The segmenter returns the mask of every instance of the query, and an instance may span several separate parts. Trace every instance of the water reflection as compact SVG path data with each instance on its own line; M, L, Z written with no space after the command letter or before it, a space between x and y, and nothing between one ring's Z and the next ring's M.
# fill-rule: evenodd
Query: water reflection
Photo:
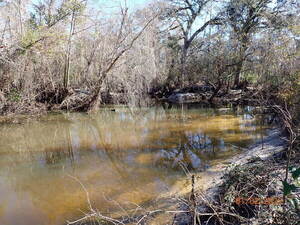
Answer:
M124 207L148 203L170 188L179 179L185 178L181 167L199 171L204 170L215 160L220 160L231 156L252 143L266 133L266 126L262 126L249 112L228 110L224 111L186 106L178 107L159 107L136 110L130 110L126 108L117 108L115 112L105 108L98 115L75 114L53 115L45 116L41 119L23 124L6 124L0 126L0 192L1 196L0 205L0 224L13 225L39 224L52 225L62 224L66 219L71 219L83 213L78 210L86 210L87 206L85 193L77 182L70 176L77 177L86 187L90 194L93 205L105 213L119 212L116 202Z

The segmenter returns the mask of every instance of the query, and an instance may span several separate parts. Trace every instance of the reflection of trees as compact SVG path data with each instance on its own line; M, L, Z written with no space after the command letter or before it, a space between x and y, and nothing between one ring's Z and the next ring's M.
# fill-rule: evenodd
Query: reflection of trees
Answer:
M251 122L243 121L243 116L239 117L221 114L217 111L205 111L205 115L191 109L187 110L185 106L173 107L169 110L167 106L138 111L121 111L117 112L105 111L93 116L78 114L73 114L66 116L57 116L52 119L19 126L3 127L0 137L2 148L15 153L12 157L11 161L18 157L28 161L38 161L47 165L64 164L68 163L73 164L79 162L84 155L92 154L108 161L111 167L126 179L131 175L128 169L136 163L127 159L133 159L144 153L153 155L152 165L138 165L156 167L177 168L179 162L184 162L188 168L194 168L199 164L201 168L212 159L222 157L224 152L231 149L231 145L244 147L250 144L255 135L260 137L255 119Z
M1 142L0 153L4 151L8 152L7 156L11 159L6 158L5 161L0 160L0 164L10 160L11 162L20 161L22 162L31 161L49 164L57 163L66 160L72 159L72 149L70 143L70 128L71 124L69 120L61 117L53 121L36 121L28 124L4 126L1 127L0 144Z
M64 139L64 143L62 143L63 148L62 146L56 147L46 147L44 150L45 162L48 164L55 164L70 161L72 165L74 161L74 154L72 144L70 126L64 126L62 130L62 128L58 126L56 129L55 134L56 134L58 129ZM50 136L52 143L57 143L57 135L55 135L54 136ZM44 145L47 146L47 145L48 144Z
M114 148L111 142L112 141L110 137L108 141L107 136L111 137L117 134L115 134L109 130L106 129L105 132L100 126L99 121L93 119L91 124L89 125L94 128L93 131L94 136L97 137L99 149L96 151L99 153L99 150L100 151L106 155L106 159L110 162L110 164L125 182L129 178L129 174L123 164L120 164L119 161L122 155L122 151L119 150L121 149L115 149L119 147L118 146ZM103 154L101 154L97 154L99 158L103 158Z
M102 191L112 199L127 199L140 203L147 201L160 189L156 186L172 184L175 170L181 170L181 162L187 169L203 169L213 159L222 158L226 152L230 150L230 144L241 146L247 145L252 142L254 134L260 138L259 126L255 126L256 121L243 121L243 117L217 115L210 111L204 114L183 108L178 108L166 109L157 107L152 109L139 112L132 111L102 112L94 116L78 114L52 116L48 120L21 125L0 126L0 154L1 176L7 179L6 183L12 190L29 195L37 208L42 208L46 215L56 214L52 209L58 209L62 215L85 204L85 195L78 184L64 178L64 170L77 176L85 184L90 184L89 191L102 195ZM143 154L151 157L146 161L137 161L138 157ZM71 200L66 203L65 199Z
M166 107L157 107L149 110L133 111L123 111L117 112L105 111L95 116L72 114L68 116L57 116L53 119L20 126L2 127L0 138L2 145L7 151L14 152L20 157L27 160L44 162L48 165L67 162L76 163L83 155L92 153L101 158L105 157L118 170L124 172L125 168L119 168L118 161L126 162L129 155L133 158L142 153L156 154L163 150L158 165L163 165L172 169L174 162L185 161L191 169L197 160L207 161L218 157L232 145L246 147L257 133L256 121L247 122L243 121L243 117L223 116L220 112L207 111L205 115L186 110L186 106L173 107L169 110L167 105ZM213 114L217 116L206 116ZM160 163L165 159L165 163Z
M173 127L162 136L158 137L157 136L152 140L147 140L147 142L163 143L167 143L173 140L177 142L177 146L169 148L166 145L162 144L161 149L164 149L162 154L159 154L158 164L165 167L177 167L179 162L184 163L185 167L192 169L200 169L206 166L205 164L212 160L228 156L228 151L233 153L236 149L231 146L245 147L252 143L254 139L258 139L259 134L261 133L256 120L248 121L250 120L245 120L245 116L224 116L218 112L219 115L211 117L204 118L204 120L200 122L198 126L193 124L185 128L179 127ZM181 113L177 115L185 118L179 118L179 121L186 119L186 115ZM199 165L201 167L195 167L195 165ZM156 149L160 149L157 146ZM195 163L197 162L203 162L201 163Z
M72 132L71 134L72 126L72 122L68 119L62 118L62 120L55 121L50 124L50 128L47 123L46 125L40 127L39 132L47 135L38 135L36 132L35 134L39 139L37 144L40 148L39 150L43 156L45 163L49 165L54 164L71 162L69 163L73 164L74 160L74 155L72 143Z

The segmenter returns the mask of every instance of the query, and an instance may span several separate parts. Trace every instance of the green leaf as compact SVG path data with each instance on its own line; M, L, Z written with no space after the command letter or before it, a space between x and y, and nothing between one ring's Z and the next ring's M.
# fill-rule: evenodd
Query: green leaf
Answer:
M296 190L297 188L294 184L290 184L285 181L281 182L283 183L283 191L285 196L289 195L291 192Z
M292 175L293 179L296 179L300 177L300 168L297 169L293 171L292 170Z
M297 169L293 166L289 166L289 171L294 171L292 170Z

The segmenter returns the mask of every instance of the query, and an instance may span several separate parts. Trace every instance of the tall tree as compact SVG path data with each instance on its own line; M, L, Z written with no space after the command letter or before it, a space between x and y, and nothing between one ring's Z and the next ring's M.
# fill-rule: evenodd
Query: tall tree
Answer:
M232 31L233 39L237 41L236 51L237 55L234 63L235 65L234 74L234 87L240 87L240 79L243 66L247 58L247 51L250 45L251 39L260 29L265 29L269 27L272 22L274 24L275 18L280 11L282 5L282 1L277 1L277 4L274 5L272 0L230 0L226 7L226 13L227 21Z
M170 28L172 29L179 28L183 41L182 49L181 54L181 66L180 70L181 76L181 85L184 85L185 80L187 75L186 72L186 66L189 48L196 37L201 33L210 25L221 25L221 20L216 12L214 12L215 16L211 17L209 14L207 5L208 6L215 1L209 0L169 0L169 5L167 8L166 18L169 19L174 26ZM197 25L201 23L203 25ZM211 7L208 8L212 9Z
M97 78L94 90L91 98L82 105L81 108L86 111L91 112L96 111L99 107L102 102L101 94L101 90L103 85L103 83L111 71L125 54L132 49L134 45L144 32L153 22L161 13L160 10L154 14L151 18L146 21L141 25L139 25L137 29L132 30L131 18L127 7L120 7L120 21L117 25L116 33L116 37L111 50L107 55L104 60L99 60L98 65L99 63L99 68L97 74Z
M59 2L55 0L45 0L34 5L34 11L31 15L30 23L34 30L41 26L45 26L49 28L53 26L60 21L66 19L70 16L70 21L68 38L66 47L65 60L65 66L63 76L63 85L66 90L69 86L70 74L70 57L72 45L72 37L75 31L76 19L83 11L86 5L87 0L70 0Z

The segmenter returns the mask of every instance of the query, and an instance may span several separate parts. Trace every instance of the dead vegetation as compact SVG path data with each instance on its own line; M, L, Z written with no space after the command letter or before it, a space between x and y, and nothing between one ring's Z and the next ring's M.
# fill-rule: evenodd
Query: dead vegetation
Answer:
M89 212L80 219L68 222L69 225L116 224L134 224L138 225L145 224L151 224L152 220L159 215L166 214L172 215L173 219L168 221L167 224L178 225L197 225L202 224L211 225L266 224L297 225L300 219L300 211L289 201L283 206L283 193L281 181L285 178L285 164L286 156L282 153L265 160L254 158L246 164L237 166L227 172L222 179L222 185L210 189L204 193L196 191L194 189L195 176L189 176L192 181L191 192L188 198L184 199L173 199L173 204L178 204L178 208L174 210L159 209L151 211L148 211L139 206L135 210L126 211L126 215L118 218L107 216L92 208ZM300 160L299 154L291 163L299 166ZM300 198L300 191L288 197L290 198ZM255 199L259 199L260 203L258 203Z
M106 103L122 103L140 106L149 93L156 93L154 97L167 97L180 88L185 91L199 83L211 84L214 91L205 97L207 102L221 102L227 97L233 97L224 103L242 103L229 93L236 89L245 90L249 86L255 89L264 89L266 95L270 91L291 95L295 86L299 84L299 42L298 38L299 22L299 4L295 0L284 3L278 1L274 8L269 0L217 1L180 0L156 1L145 4L143 8L130 8L126 1L111 1L98 7L85 0L22 1L18 0L1 0L0 5L0 114L21 113L35 113L40 107L40 111L56 109L80 111L90 111ZM249 91L244 104L256 97ZM196 22L203 21L203 25Z
M253 220L279 224L294 223L297 213L284 207L275 207L263 205L234 205L233 199L237 197L268 197L279 193L278 179L288 180L288 166L294 162L292 149L299 148L299 142L295 141L294 134L299 132L299 84L299 1L277 1L275 8L269 0L215 1L172 0L155 2L132 12L124 2L109 16L102 10L91 8L85 0L47 1L34 2L14 0L10 1L2 0L0 4L0 115L23 114L38 114L53 110L86 111L96 110L101 104L119 102L139 105L149 93L158 98L167 97L181 88L182 92L198 92L197 88L190 88L199 83L209 84L212 88L201 95L207 103L231 99L224 104L231 103L239 104L254 101L261 105L276 105L277 114L283 115L282 121L289 134L290 144L285 158L263 162L255 160L250 164L235 168L224 177L226 181L218 199L212 200L193 192L184 211L189 220L182 220L194 224L208 223L215 224L236 224L249 223ZM108 221L103 215L91 208L91 215L78 223L95 217ZM132 223L145 223L145 217L136 217ZM195 33L190 35L197 23L207 18L205 23L195 29ZM244 99L235 96L238 91L243 89ZM174 224L182 218L176 213ZM112 223L126 223L124 219ZM144 212L149 216L156 213ZM291 109L298 112L289 114ZM200 209L204 205L205 210Z
M285 163L286 157L281 154L268 159L266 161L254 158L246 164L237 166L226 173L223 178L222 185L212 188L205 193L195 193L195 200L190 197L187 205L182 207L190 213L177 214L175 224L265 224L280 224L284 225L289 224L298 224L300 217L298 209L297 210L289 200L284 206L283 201L283 193L281 180L283 182L285 175ZM300 159L299 155L292 160L292 164L299 165ZM300 191L294 194L289 198L300 198Z
M238 165L233 168L229 168L223 177L221 185L212 188L204 193L195 193L192 186L191 197L184 208L190 212L186 215L179 217L177 224L258 224L271 224L294 225L299 224L300 218L300 212L299 205L300 197L298 169L296 174L290 174L295 168L299 168L300 162L299 144L300 142L298 111L295 104L288 104L286 103L282 106L277 105L273 107L279 118L279 122L282 126L282 131L286 136L287 148L283 151L262 160L261 158L253 158L245 164Z

